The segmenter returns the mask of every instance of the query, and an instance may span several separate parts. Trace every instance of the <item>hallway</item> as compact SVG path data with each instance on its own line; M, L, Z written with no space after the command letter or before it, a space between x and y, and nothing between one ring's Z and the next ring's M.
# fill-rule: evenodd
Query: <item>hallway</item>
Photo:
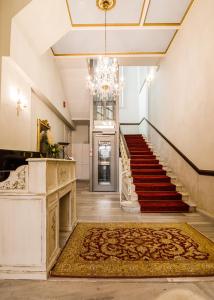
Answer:
M214 103L214 62L213 58L214 46L214 0L41 0L0 0L0 221L0 300L68 299L72 300L214 300L214 132Z

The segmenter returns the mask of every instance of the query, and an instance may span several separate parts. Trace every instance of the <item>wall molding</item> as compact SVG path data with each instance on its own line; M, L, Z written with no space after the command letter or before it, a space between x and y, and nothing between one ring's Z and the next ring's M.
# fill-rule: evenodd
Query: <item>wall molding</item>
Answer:
M146 118L145 117L138 123L120 123L120 125L125 125L138 126L144 121L145 121L161 136L176 152L192 167L199 175L206 176L213 176L214 178L214 170L207 170L199 169L186 155L182 152L168 139Z

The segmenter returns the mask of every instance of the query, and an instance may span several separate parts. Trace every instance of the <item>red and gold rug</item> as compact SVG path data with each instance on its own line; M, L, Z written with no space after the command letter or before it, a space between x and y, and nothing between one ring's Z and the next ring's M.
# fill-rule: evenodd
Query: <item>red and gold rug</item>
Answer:
M110 278L114 277L123 278L158 277L195 276L203 276L214 275L214 243L209 240L189 225L184 223L172 224L156 224L134 223L80 223L76 228L65 247L51 273L52 276L72 277L91 277Z

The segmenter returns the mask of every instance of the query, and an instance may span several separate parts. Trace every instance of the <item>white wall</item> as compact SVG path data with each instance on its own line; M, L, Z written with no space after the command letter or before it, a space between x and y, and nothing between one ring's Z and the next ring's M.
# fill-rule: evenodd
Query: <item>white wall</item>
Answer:
M214 74L214 62L213 58L214 48L214 41L213 37L214 27L214 20L213 16L214 6L214 0L195 0L193 5L173 43L167 55L161 62L160 67L152 84L150 92L149 107L150 121L179 149L200 169L214 170L214 160L213 156L214 142L214 86L213 82ZM156 149L168 163L190 194L192 201L196 202L198 208L214 216L214 208L213 204L214 194L214 178L207 176L200 176L167 144L154 130L150 128L150 138Z
M26 82L25 78L21 75L13 61L9 58L2 58L2 71L1 90L0 113L0 148L5 149L36 150L31 148L31 139L30 134L31 128L30 124L31 116L31 90L30 85ZM17 103L18 89L20 90L20 94L22 98L26 101L27 107L18 117L16 109Z
M33 46L16 23L14 19L12 24L11 41L11 57L29 78L31 80L31 84L34 89L37 90L47 98L63 115L68 121L71 121L71 117L68 108L63 108L63 101L66 100L59 72L55 63L54 58L50 50L43 55L39 55L33 47Z
M145 126L140 126L140 129L137 124L145 117L148 118L148 84L146 80L151 67L123 67L124 80L123 103L124 106L120 106L119 111L120 123L135 123L135 125L122 125L121 129L124 134L136 134L142 132L147 135L147 130Z
M147 78L150 71L150 67L142 67L138 69L139 91L138 99L139 105L138 103L139 107L138 113L139 119L140 122L144 117L148 118L148 95L149 89L148 91L149 85L148 81L147 83Z
M70 130L60 118L44 103L31 91L31 86L29 82L12 59L4 57L2 63L1 99L0 104L0 149L12 149L23 150L36 151L37 135L37 118L43 119L47 119L51 125L54 142L66 141L70 140ZM21 99L25 101L27 107L17 115L16 106L17 108L17 91L19 90Z
M123 67L124 84L123 93L123 105L119 110L119 119L120 123L138 123L139 121L139 117L138 110L139 112L138 101L139 86L138 75L138 67Z
M77 125L75 129L76 130L72 132L72 154L74 158L76 161L76 173L77 179L82 180L89 180L89 126L87 125Z
M151 89L150 108L149 106L151 122L196 165L201 169L214 169L213 148L214 150L214 120L213 116L214 112L214 86L213 82L214 74L214 59L213 61L214 45L213 33L214 31L214 17L213 19L214 4L214 0L196 0L181 29L177 35L165 59L161 62L159 71L157 73Z
M29 0L17 0L0 0L0 49L0 56L2 56L9 55L10 49L10 41L11 21L12 17L26 5L31 1Z
M69 106L72 116L73 119L78 120L89 120L90 118L90 97L89 92L87 88L87 84L86 80L88 75L88 72L87 67L82 67L78 68L78 67L67 69L69 68L62 68L61 66L60 71L61 77L63 81L64 91L65 89L66 99L68 100Z
M12 17L26 5L31 1L29 0L18 0L20 1L14 0L10 0L4 1L6 0L0 0L0 70L1 70L1 66L2 56L8 56L10 53L10 39L11 25L11 21ZM1 71L0 72L0 82L1 80Z
M72 132L72 138L73 144L88 144L89 142L89 126L87 125L78 125L74 128L76 129Z
M32 92L31 103L31 145L32 149L36 149L36 142L35 135L37 131L37 120L38 118L42 120L48 120L51 127L51 132L53 137L53 141L54 143L63 142L71 142L71 131L59 117L41 100L36 94Z
M63 108L63 101L66 100L59 72L54 58L50 49L44 52L49 47L48 43L54 42L70 29L69 19L61 22L57 29L53 29L58 23L58 17L63 16L66 10L66 3L59 0L52 1L50 0L34 0L30 1L26 0L7 0L9 1L0 0L0 36L1 40L0 55L8 55L2 57L1 76L0 107L0 148L9 149L32 150L36 150L36 118L47 119L51 123L56 142L70 139L71 134L69 129L65 123L71 122L71 116L68 106ZM16 110L18 89L21 96L27 103L27 107L18 116ZM31 100L31 90L34 89L49 106L34 97ZM54 33L50 34L50 24ZM17 15L15 14L24 7Z

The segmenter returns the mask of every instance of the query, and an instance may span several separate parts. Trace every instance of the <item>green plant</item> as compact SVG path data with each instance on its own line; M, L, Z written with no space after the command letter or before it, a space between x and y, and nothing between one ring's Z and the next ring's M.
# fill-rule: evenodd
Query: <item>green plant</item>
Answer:
M57 144L49 144L48 147L48 152L51 158L52 157L57 158L59 156L60 148L59 150L59 145Z

